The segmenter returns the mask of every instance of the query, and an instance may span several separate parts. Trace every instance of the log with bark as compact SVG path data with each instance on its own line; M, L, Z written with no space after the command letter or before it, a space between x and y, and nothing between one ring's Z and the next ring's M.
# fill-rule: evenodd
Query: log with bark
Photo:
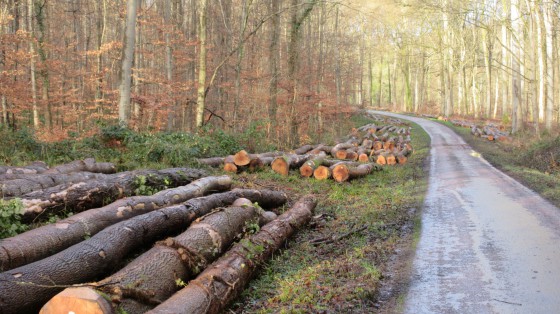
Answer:
M144 313L168 298L181 288L177 284L177 280L187 282L203 270L223 253L245 229L249 222L257 223L258 219L264 212L254 206L249 199L237 199L232 206L218 209L192 224L186 231L174 238L169 238L164 241L159 242L151 249L137 258L118 272L96 283L90 284L92 291L97 291L102 293L111 300L113 308L130 313ZM79 304L87 304L89 299L76 296L66 301L76 304L76 313L82 312ZM45 314L52 313L58 313L55 307L48 305L52 302L56 302L56 296L43 307L48 307L52 310L42 312ZM67 288L70 290L79 288Z
M271 164L272 170L279 174L286 176L289 172L289 170L293 169L297 169L303 165L307 161L314 156L310 154L306 155L296 155L292 154L274 158Z
M381 170L381 167L373 163L361 164L355 167L350 166L346 163L342 162L331 167L332 171L332 177L338 182L343 182L368 175L372 172Z
M110 174L116 172L116 168L114 164L105 162L96 162L94 158L88 158L86 159L73 161L69 163L56 166L44 172L44 173L53 174L69 173L78 172L86 172L101 173Z
M218 191L223 191L231 188L231 178L226 176L206 177L193 182L188 185L159 192L151 196L136 196L122 199L101 208L91 209L62 220L23 233L10 238L0 240L0 270L7 270L39 260L73 245L115 223L167 206L180 203L192 198Z
M355 146L350 143L339 143L332 148L330 153L333 158L341 159L345 159L346 157L346 150Z
M25 194L63 184L72 184L92 180L97 180L103 178L105 174L85 172L74 172L76 173L60 174L49 174L45 173L32 175L28 174L24 175L20 175L20 178L7 180L0 182L0 197L18 197Z
M326 157L326 153L322 151L321 152L321 153L315 155L310 159L303 164L300 168L300 174L304 177L309 177L313 176L313 173L317 167L321 166L323 162Z
M238 172L238 168L236 164L235 163L233 154L224 158L223 167L224 171L232 173L236 173Z
M3 175L20 174L35 174L42 173L49 169L46 163L41 161L37 161L25 166L0 166L0 180L4 180Z
M283 214L277 219L266 225L257 233L242 240L223 256L211 265L193 281L166 301L148 313L219 313L234 299L241 293L261 265L271 258L272 254L283 246L286 240L300 228L304 227L310 220L317 201L312 197L307 196L301 199L288 211Z
M187 168L174 168L161 170L137 170L99 176L97 180L91 180L68 185L61 185L29 193L21 196L24 207L22 221L29 223L41 215L46 218L48 213L55 213L61 210L67 210L76 213L89 209L106 205L118 199L136 194L138 189L146 187L157 189L176 187L188 184L207 175L205 171Z
M166 207L123 221L106 228L90 238L74 245L56 254L30 264L10 270L0 274L0 313L36 313L43 304L63 289L69 285L89 282L105 276L117 266L130 254L143 247L151 245L156 241L184 229L195 219L208 214L215 208L225 206L240 197L244 197L265 207L271 205L285 202L286 197L283 193L268 191L242 190L235 190L229 192L193 199L183 204Z

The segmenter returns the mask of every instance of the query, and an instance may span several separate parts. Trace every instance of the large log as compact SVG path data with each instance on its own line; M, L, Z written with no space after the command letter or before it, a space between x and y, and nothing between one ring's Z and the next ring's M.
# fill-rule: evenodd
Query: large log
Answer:
M0 182L0 197L16 197L36 191L63 184L72 184L92 180L97 180L103 178L105 174L85 172L74 172L76 173L49 174L45 173L28 175L30 174L22 175L16 179L12 179Z
M159 242L151 249L137 258L118 272L96 283L92 283L90 288L93 292L98 291L109 297L114 307L127 313L144 313L168 298L181 288L177 284L177 280L187 282L199 273L222 254L244 230L248 222L256 220L262 211L253 206L250 200L244 199L237 199L232 206L215 211L192 224L187 230L178 236ZM74 304L86 303L81 296L77 295L67 301ZM56 301L56 296L43 307L48 307L51 302ZM78 313L82 312L82 308L75 308L74 312ZM43 313L60 313L54 309ZM79 289L80 288L69 288L64 291Z
M322 151L318 154L314 155L311 159L307 161L301 166L299 170L301 175L304 177L309 177L313 176L313 173L317 167L321 166L323 162L326 157L326 153Z
M271 166L272 170L284 176L288 175L290 169L298 169L301 165L314 155L297 155L291 154L293 155L289 155L277 157L272 161Z
M49 169L44 173L53 174L69 173L78 172L83 172L104 173L106 174L115 173L116 171L115 165L111 163L101 162L96 162L94 158L88 158L83 160L78 160L65 164L59 165Z
M336 182L343 182L351 180L356 178L365 176L369 174L375 170L382 170L379 166L373 163L361 164L356 167L352 167L345 163L339 163L332 167L332 175Z
M4 180L3 175L20 174L36 174L41 173L49 169L46 163L40 161L36 161L26 166L0 166L0 180Z
M252 196L263 198L268 195L285 201L286 196L282 193L268 191L240 190L223 193L225 197L213 195L206 198L193 199L183 204L163 208L122 221L107 228L88 239L44 259L0 274L0 313L36 313L43 304L68 285L89 282L105 276L116 267L131 253L143 247L150 246L156 241L184 228L197 218L208 214L215 208L223 206L225 201L233 202L235 198L244 197L253 201ZM262 207L267 206L273 201L258 198L262 201Z
M275 251L281 248L289 237L309 222L317 202L313 197L304 197L295 204L292 208L270 223L264 226L261 231L241 241L223 256L215 262L189 284L166 301L148 313L172 313L176 314L185 313L220 313L224 307L241 293L259 267L269 259Z
M4 271L39 260L62 250L94 234L115 223L167 206L184 202L189 199L213 192L227 190L231 185L231 179L227 176L208 177L197 180L188 185L159 192L151 196L136 196L122 199L101 208L91 209L62 220L26 232L13 237L0 240L0 269Z
M206 172L197 169L181 168L174 168L161 170L139 170L99 176L98 179L67 185L61 185L29 193L21 197L24 207L22 221L29 223L41 215L46 218L48 213L55 213L61 210L67 210L76 213L89 209L104 206L120 198L136 194L136 190L146 187L161 189L181 186L207 175ZM139 180L142 180L142 186L139 186Z

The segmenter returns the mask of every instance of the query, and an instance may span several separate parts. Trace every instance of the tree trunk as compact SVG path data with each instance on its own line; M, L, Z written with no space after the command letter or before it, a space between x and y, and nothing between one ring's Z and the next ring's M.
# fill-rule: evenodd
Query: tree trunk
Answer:
M207 26L206 28L207 20L207 0L199 0L199 57L198 80L197 96L196 117L196 127L198 131L203 125L203 119L204 115L206 94L205 95L206 81L206 54Z
M157 240L174 233L186 227L197 218L208 214L215 208L214 204L223 204L223 198L218 197L209 199L196 199L184 204L167 207L132 218L109 227L88 239L52 256L28 265L0 274L0 289L3 293L2 313L17 313L36 312L47 301L67 285L87 282L106 275L131 253L141 248L152 244ZM245 190L228 194L230 200L232 195L243 195ZM34 297L21 299L22 295L31 295ZM273 192L281 197L285 199L283 193ZM250 195L255 194L250 190Z
M266 225L256 234L242 240L223 256L215 262L194 280L183 289L149 313L218 313L223 311L224 307L241 293L259 266L271 258L272 254L282 247L288 238L294 234L299 228L303 228L310 220L317 201L313 198L308 196L301 199L289 210L272 222Z
M36 78L35 55L35 47L33 42L35 37L33 29L34 29L33 24L34 0L28 0L28 4L27 23L28 31L31 37L29 42L30 64L31 87L32 99L33 125L35 130L37 130L40 124L39 119L39 114L37 102L37 89Z
M554 29L553 18L554 12L552 3L547 2L543 4L543 18L545 34L546 54L546 99L545 126L548 131L552 129L554 102L554 66L553 43Z
M145 188L160 190L185 185L206 175L204 171L185 168L176 168L160 170L142 170L123 172L111 175L100 176L96 179L72 184L66 184L26 194L21 197L24 208L21 221L28 222L34 221L41 216L45 220L48 214L63 210L67 210L75 214L88 209L104 206L121 198L133 195L141 195L146 193Z
M521 81L523 79L521 75L521 62L523 62L521 45L523 33L521 22L520 9L520 5L519 0L512 0L510 9L511 14L512 32L514 36L511 40L512 66L512 84L511 82L513 99L512 104L512 133L515 133L520 130L522 126L519 122L521 117L522 96Z
M121 126L128 126L130 115L130 104L132 68L132 64L134 56L135 47L137 10L138 0L129 0L127 3L126 26L125 31L125 35L123 40L122 61L121 81L119 89L119 93L120 97L119 102L119 122Z
M195 197L217 191L222 191L230 188L232 179L226 176L220 177L208 177L200 179L188 185L159 192L151 196L139 196L122 199L101 208L89 210L72 216L66 219L31 230L13 237L0 240L0 269L6 270L33 262L60 251L83 240L84 238L95 234L107 227L127 219L167 206L180 203Z
M277 123L278 95L278 85L279 77L278 64L280 56L279 38L280 34L280 22L279 7L282 0L270 0L270 9L269 14L271 14L272 18L271 34L269 48L269 70L271 78L269 84L269 101L268 114L270 122L270 128L268 134L269 138L276 138L275 134L276 134Z

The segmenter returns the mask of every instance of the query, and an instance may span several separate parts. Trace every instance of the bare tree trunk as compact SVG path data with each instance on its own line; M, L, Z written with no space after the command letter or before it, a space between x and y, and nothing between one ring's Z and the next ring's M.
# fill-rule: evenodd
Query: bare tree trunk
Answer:
M165 34L165 42L166 46L165 53L165 65L167 84L171 94L173 87L171 86L173 79L173 59L171 42L170 37L170 32L172 32L174 28L170 20L171 12L171 0L165 0L164 7L164 24L167 28L171 28ZM173 98L171 98L168 105L167 130L172 131L174 127L175 115L175 102Z
M42 100L45 106L44 118L46 128L50 130L52 129L52 111L49 96L50 81L47 63L47 53L44 46L45 44L45 36L46 32L45 27L45 11L47 8L48 4L46 0L35 0L36 2L34 6L35 11L34 12L39 32L37 49L42 65L39 73L42 79Z
M96 73L97 77L96 82L96 92L95 97L97 108L98 113L103 117L103 100L104 96L103 89L103 59L102 46L104 41L105 35L107 4L106 5L106 0L99 1L95 1L96 8L97 14L97 20L96 24L97 30L97 56Z
M119 124L122 126L128 126L130 115L130 105L132 66L133 58L135 49L137 8L139 0L129 0L127 3L127 9L125 35L123 40L122 61L121 81L119 89L120 100L119 101Z
M31 89L32 95L32 105L33 121L33 125L36 130L39 128L39 114L37 100L37 90L36 77L35 56L34 37L35 39L33 28L34 30L33 24L34 0L28 0L28 7L27 22L28 32L31 36L29 44L30 60Z
M281 0L270 0L270 10L269 12L272 16L271 37L269 47L269 71L271 76L269 86L269 102L268 113L270 124L270 128L268 134L270 138L277 138L276 134L277 123L278 91L278 77L279 73L278 68L278 63L280 51L279 43L280 29L280 16L278 12Z
M520 5L519 0L511 0L511 5L510 9L511 14L512 32L513 37L511 41L512 65L512 83L511 81L513 95L512 104L512 133L519 131L521 127L520 123L522 99L521 81L522 79L521 73L522 51L521 47L522 35L522 29L520 13Z
M339 26L339 8L337 5L336 9L335 18L334 40L335 60L335 78L336 94L336 98L337 110L339 110L342 102L341 87L342 89L340 62L340 49L338 41L339 32L338 34Z
M239 49L237 54L237 58L235 70L235 101L233 111L233 122L236 130L239 130L239 124L237 123L237 119L238 111L241 105L241 79L242 63L244 55L244 45L241 45ZM242 13L240 19L240 27L239 38L241 39L245 37L245 33L247 26L248 21L249 9L250 4L246 0L242 0Z
M205 106L205 101L206 97L205 93L206 81L206 57L207 23L207 0L199 0L199 47L199 56L198 83L197 96L196 119L196 127L198 131L203 125L203 121Z
M555 106L554 91L554 68L553 45L554 28L553 27L553 19L554 11L552 7L554 5L550 2L543 3L543 19L545 34L546 56L546 101L545 126L547 130L552 130L553 114L553 110Z

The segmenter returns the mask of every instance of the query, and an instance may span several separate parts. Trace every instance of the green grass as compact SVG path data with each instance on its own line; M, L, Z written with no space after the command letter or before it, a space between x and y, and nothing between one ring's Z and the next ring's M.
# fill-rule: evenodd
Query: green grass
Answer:
M558 207L560 206L560 136L557 135L543 134L540 139L535 139L535 135L529 132L522 132L514 136L512 142L492 142L482 138L471 136L470 129L453 126L450 122L441 122L448 126L458 134L475 150L481 154L488 162L531 189L543 196Z
M415 229L419 228L418 212L411 214L410 208L421 208L427 185L427 174L423 165L429 151L429 137L420 127L413 125L413 142L416 150L405 166L387 167L364 178L340 184L330 181L317 181L313 179L303 179L295 172L286 178L268 171L258 174L238 176L238 184L246 187L263 186L283 188L294 199L306 194L315 194L320 199L314 215L322 215L320 219L314 219L311 228L301 231L290 242L289 248L281 252L271 260L234 305L233 311L248 313L303 313L327 311L369 313L375 310L374 305L380 284L387 267L388 260L403 236L401 230L404 225L413 225ZM312 245L310 241L318 238L341 235L363 227L367 229L330 244ZM370 121L359 120L355 125L362 125Z

